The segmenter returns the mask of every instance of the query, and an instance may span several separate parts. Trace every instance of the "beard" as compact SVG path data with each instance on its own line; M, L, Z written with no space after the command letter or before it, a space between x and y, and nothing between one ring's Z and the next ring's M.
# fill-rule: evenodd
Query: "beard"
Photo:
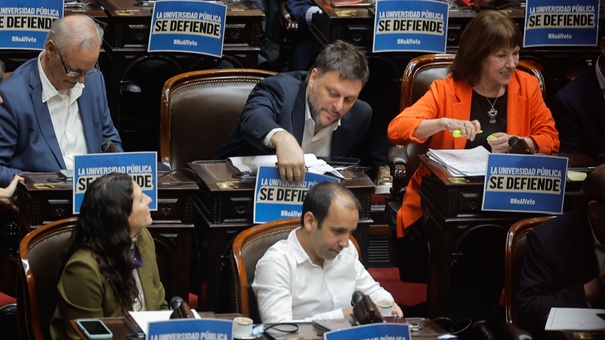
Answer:
M311 88L309 92L308 98L307 100L309 108L310 113L312 118L315 123L315 127L323 128L330 125L334 123L333 122L325 126L321 121L320 117L320 113L322 110L328 112L334 113L334 114L338 115L338 112L324 108L320 108L318 103L316 101L316 97L315 88Z

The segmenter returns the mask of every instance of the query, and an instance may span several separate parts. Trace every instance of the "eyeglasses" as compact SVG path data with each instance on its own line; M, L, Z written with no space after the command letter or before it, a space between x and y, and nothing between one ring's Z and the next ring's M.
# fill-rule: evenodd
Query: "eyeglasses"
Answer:
M58 48L57 51L67 76L70 77L79 77L84 73L81 71L73 71L69 70L63 59L61 52L60 52ZM97 72L100 71L100 67L98 61L98 59L94 67L83 74L86 76Z

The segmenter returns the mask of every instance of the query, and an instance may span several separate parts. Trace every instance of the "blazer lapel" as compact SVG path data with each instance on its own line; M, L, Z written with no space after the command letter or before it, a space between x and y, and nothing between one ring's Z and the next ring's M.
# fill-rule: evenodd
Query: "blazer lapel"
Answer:
M94 153L99 151L101 147L101 141L95 142L95 138L92 137L95 130L93 124L93 114L90 103L91 99L87 95L88 92L84 90L81 96L77 99L78 104L80 117L86 142L87 148L88 153Z
M514 119L511 119L510 113L519 112L529 112L528 105L526 98L522 95L519 83L516 76L517 72L524 72L516 70L510 81L507 89L508 93L507 100L507 133L514 135L525 135L530 134L531 130L530 128L529 115L523 114L515 115Z
M297 96L291 115L292 119L292 133L297 140L300 146L302 145L302 141L304 129L306 101L306 88L307 82L302 80Z
M30 86L32 87L32 91L30 94L30 100L31 100L35 110L39 128L43 137L48 145L49 148L57 161L63 169L66 167L61 152L54 130L52 122L48 108L46 104L42 102L42 86L38 72L37 66L34 66L30 75Z

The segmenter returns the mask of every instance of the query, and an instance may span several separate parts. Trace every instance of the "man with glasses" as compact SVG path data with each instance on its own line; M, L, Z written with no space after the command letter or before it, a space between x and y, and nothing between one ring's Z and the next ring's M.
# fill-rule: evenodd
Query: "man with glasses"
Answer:
M5 101L0 107L0 186L6 185L12 180L14 175L24 171L58 171L62 169L73 169L74 156L89 153L101 153L103 141L110 141L122 152L121 140L111 118L107 102L104 78L99 70L98 60L104 31L89 16L77 14L65 17L54 22L48 34L44 49L38 57L26 62L14 71L0 89L0 95Z

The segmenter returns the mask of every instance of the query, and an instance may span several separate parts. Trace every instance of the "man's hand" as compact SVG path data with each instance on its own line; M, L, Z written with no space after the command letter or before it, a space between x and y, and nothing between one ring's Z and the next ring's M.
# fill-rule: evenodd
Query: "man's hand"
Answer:
M304 181L306 169L304 161L304 154L296 138L286 131L279 131L272 136L271 143L275 146L278 163L280 178L282 181L296 184L300 184Z
M594 305L601 302L605 299L605 268L602 268L597 276L592 280L584 284L584 289L587 301L589 304Z
M392 306L392 314L398 316L398 317L402 317L404 316L402 311L398 304L394 302Z
M353 307L347 307L349 308L344 308L342 309L343 315L345 319L348 319L351 314L353 311Z
M23 178L17 175L15 175L11 183L5 188L0 188L0 204L9 206L12 205L12 199L11 199L16 189L18 182L23 181Z

